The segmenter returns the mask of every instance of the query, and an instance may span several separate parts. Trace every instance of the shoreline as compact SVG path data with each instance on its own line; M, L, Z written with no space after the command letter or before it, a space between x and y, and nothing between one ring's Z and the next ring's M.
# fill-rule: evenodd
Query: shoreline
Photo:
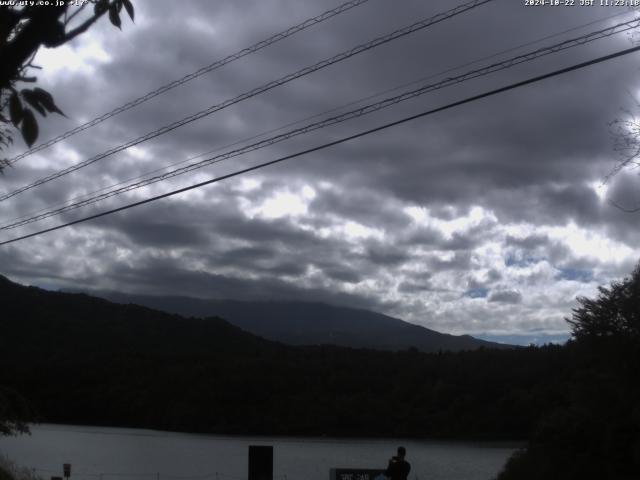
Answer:
M48 422L30 423L29 428L35 427L40 430L66 432L76 432L88 434L145 436L154 437L169 435L181 436L227 438L236 440L241 438L269 439L280 441L290 440L295 442L322 443L343 442L347 443L368 442L380 443L409 441L430 444L442 443L454 445L458 444L462 445L519 447L526 444L526 439L501 438L480 436L470 437L427 437L407 436L349 435L302 434L298 433L280 434L240 433L195 432L176 430L167 430L144 427L113 425L85 424L73 424ZM110 429L121 431L111 433L103 431ZM100 429L93 432L85 429Z

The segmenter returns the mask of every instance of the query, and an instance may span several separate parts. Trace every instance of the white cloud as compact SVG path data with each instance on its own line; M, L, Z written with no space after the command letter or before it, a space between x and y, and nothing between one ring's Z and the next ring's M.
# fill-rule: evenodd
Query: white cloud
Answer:
M245 200L245 210L247 215L252 218L256 216L268 219L276 219L286 217L300 217L307 213L309 202L315 198L315 190L306 184L300 190L294 191L286 189L277 191L269 196L258 205L253 205ZM243 187L247 189L247 184Z
M74 75L91 76L95 71L97 66L111 62L113 58L105 49L101 43L95 39L92 39L74 46L69 43L53 49L43 48L39 50L34 63L42 67L47 77L55 80L57 76ZM60 81L66 81L61 78Z
M557 82L521 90L516 95L498 96L281 165L271 172L235 178L152 205L110 217L110 223L89 224L18 244L3 260L6 273L21 279L126 289L145 288L145 281L117 274L121 268L133 273L154 265L193 276L193 285L165 283L167 292L188 295L205 274L261 281L267 293L276 281L296 287L322 288L329 297L347 292L386 312L449 333L567 332L563 317L569 315L577 295L590 295L637 259L638 221L605 209L607 198L616 192L633 206L638 179L632 173L603 187L598 179L612 153L606 124L625 100L624 85L638 77L635 65L621 60L601 69L585 70L581 82ZM533 12L507 3L500 12L480 9L438 29L403 39L402 47L392 44L258 97L149 142L5 204L3 219L160 167L174 159L229 144L384 89L502 50L516 37L535 38L568 28L567 18L541 8ZM272 2L187 2L141 0L136 6L136 23L119 32L106 21L69 46L41 51L36 60L60 107L75 108L74 117L89 120L137 96L251 44L323 9L316 2L296 2L291 12ZM409 3L401 8L376 1L168 93L11 168L2 179L9 189L40 178L45 170L59 169L251 88L399 26L450 7L446 1ZM242 165L291 153L360 129L461 97L460 90L443 90L387 113L270 147L268 151L143 188L126 197L136 200L225 174ZM520 70L485 79L488 87L523 78ZM69 119L42 121L44 135L71 127ZM594 21L603 9L577 9L571 22ZM603 47L583 46L580 54L566 51L562 61L583 60ZM556 60L529 65L534 73L550 70ZM471 288L484 289L474 298L464 294ZM95 209L123 204L120 198ZM489 28L501 35L486 36Z

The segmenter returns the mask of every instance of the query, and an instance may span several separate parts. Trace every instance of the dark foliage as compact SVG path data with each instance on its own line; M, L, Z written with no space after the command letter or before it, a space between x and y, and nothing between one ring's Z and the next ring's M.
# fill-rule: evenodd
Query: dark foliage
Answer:
M575 338L565 346L427 354L414 350L384 352L327 346L292 347L260 339L216 318L184 318L133 305L120 305L85 295L48 292L0 280L0 297L6 310L0 322L0 362L7 367L0 370L0 385L19 391L35 406L42 421L143 427L200 432L311 435L489 438L530 438L528 446L512 457L499 479L640 479L640 342L633 332L637 330L638 268L630 278L602 290L598 301L582 299L572 318ZM607 326L606 317L615 313L611 320L622 328ZM620 302L609 304L613 295Z
M568 320L572 328L572 332L575 339L582 342L597 342L607 338L616 342L640 341L640 263L634 270L631 276L619 282L613 282L609 288L602 287L598 288L600 293L597 299L579 298L580 307L574 310L573 318Z
M91 0L75 6L72 2L51 2L51 5L37 5L38 2L18 2L14 5L0 5L0 96L0 151L13 143L12 128L18 129L25 143L30 147L36 142L39 132L38 123L34 111L45 117L50 113L63 114L61 110L57 107L51 94L40 88L18 88L18 84L33 83L38 79L32 75L33 69L39 68L32 63L37 52L41 46L53 48L63 45L84 33L103 15L108 14L109 19L114 26L121 28L121 13L123 8L133 21L134 11L131 0ZM79 15L91 4L93 4L93 12L88 15ZM0 159L0 171L9 162Z
M537 424L527 448L512 457L499 480L556 479L570 480L575 479L623 480L640 478L640 264L630 276L621 282L615 282L608 288L601 288L597 299L581 298L570 322L575 340L565 348L571 361L569 378L565 390L568 403L543 415Z
M0 467L0 480L13 480L13 476L1 466Z
M33 403L42 421L145 427L198 432L331 435L496 438L525 438L539 415L567 402L561 393L569 374L565 349L555 346L506 350L482 350L453 353L427 354L416 351L384 352L327 346L311 347L291 347L257 338L217 318L184 318L133 305L120 305L85 295L49 292L4 281L0 283L0 294L4 309L0 327L0 364L8 366L0 371L0 383L23 393Z
M35 420L32 410L24 397L14 390L0 387L0 435L11 435L25 433L29 432L27 422Z

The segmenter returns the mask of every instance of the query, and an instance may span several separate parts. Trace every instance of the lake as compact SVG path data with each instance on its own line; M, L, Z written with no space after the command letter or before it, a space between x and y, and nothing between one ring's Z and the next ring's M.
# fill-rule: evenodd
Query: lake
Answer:
M247 478L248 445L272 445L274 449L274 478L280 480L328 480L330 467L385 468L388 460L400 444L407 448L407 459L412 465L410 479L441 480L489 480L495 476L518 445L514 443L417 441L388 439L279 438L190 434L133 429L42 424L32 427L32 436L0 437L0 452L21 466L32 469L43 478L48 480L52 476L62 476L62 463L72 463L71 480L238 480Z

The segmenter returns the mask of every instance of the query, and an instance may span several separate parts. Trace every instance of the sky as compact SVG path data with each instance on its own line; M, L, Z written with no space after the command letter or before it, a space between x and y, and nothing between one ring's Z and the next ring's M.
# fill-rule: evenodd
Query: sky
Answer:
M182 194L26 240L0 246L0 272L15 281L52 289L79 289L248 300L310 300L377 311L442 332L521 343L553 341L567 337L567 322L577 297L597 295L597 287L628 275L637 263L640 213L625 212L640 206L640 180L632 167L607 176L623 159L610 122L631 119L640 100L640 53L636 53L460 106ZM209 157L341 112L633 18L634 13L623 7L526 5L524 1L496 0L251 98L4 201L0 213L1 224L211 151ZM57 49L42 49L36 57L38 85L50 91L65 114L40 120L40 141L44 141L339 4L339 0L191 0L187 1L135 0L135 23L123 17L122 32L103 19L84 35ZM373 0L156 97L143 104L15 163L0 178L0 193L9 192L180 119L463 2ZM107 210L330 142L362 131L541 74L634 46L635 35L622 33L430 93L368 115L304 135L24 227L0 231L1 241ZM26 150L20 139L5 155L9 158Z

